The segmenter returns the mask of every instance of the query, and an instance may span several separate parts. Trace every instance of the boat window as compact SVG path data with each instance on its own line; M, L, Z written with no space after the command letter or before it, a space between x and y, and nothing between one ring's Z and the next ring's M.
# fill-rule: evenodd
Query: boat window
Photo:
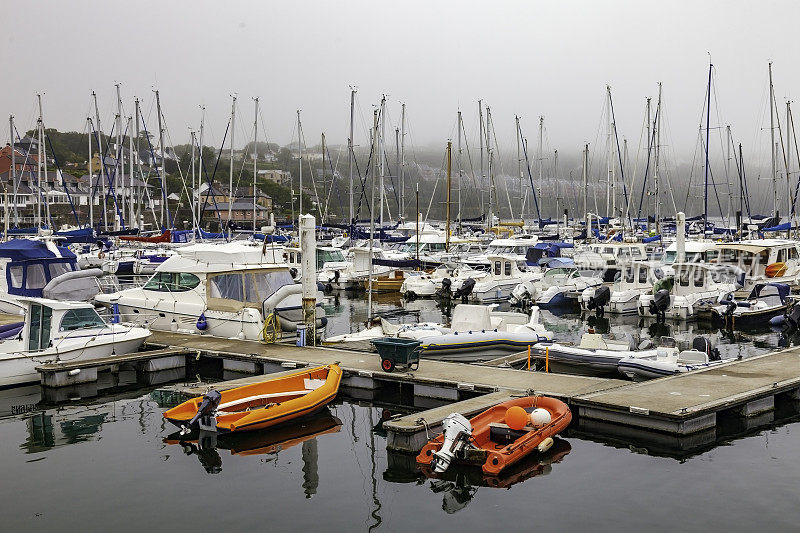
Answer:
M625 270L625 281L628 283L634 283L634 269L631 267L626 267Z
M157 272L150 278L143 288L145 290L164 292L181 292L190 290L198 286L200 281L196 275L189 273Z
M210 277L210 298L216 298L234 300L238 302L243 302L243 282L242 275L238 273L231 273L229 274L220 274Z
M25 289L41 289L46 285L47 281L45 276L44 265L36 263L34 264L29 264L27 268L27 274L25 284Z
M28 347L28 351L36 351L44 349L48 347L50 343L50 327L52 316L52 308L38 304L32 304L30 312L31 316Z
M719 252L715 250L710 250L705 252L706 261L710 262L714 262L718 258L719 254Z
M689 286L689 270L688 268L684 268L680 270L679 275L679 284L682 286Z
M433 252L444 251L445 251L446 247L446 243L429 243L428 245L428 249Z
M8 269L10 280L11 288L22 288L23 282L23 265L16 265L12 266Z
M501 273L501 262L497 261L495 262L494 263L494 274L496 275L500 275Z
M48 265L50 277L50 279L56 278L56 277L66 273L72 271L71 265L69 263L65 263L51 263Z
M644 267L640 267L639 270L638 282L643 284L647 282L648 274L648 270Z
M636 248L632 248L631 251L631 255L635 257L641 257L644 255L641 250L642 249Z
M59 331L70 331L80 329L89 328L104 327L106 324L93 308L81 308L67 311L62 318Z
M695 268L694 272L693 281L695 287L704 287L705 270L701 268Z
M505 261L504 264L504 274L507 276L511 275L511 262L507 261Z
M787 260L794 260L798 258L798 253L796 248L793 247L787 250Z
M663 260L665 264L671 264L676 260L677 252L678 251L674 251L668 250L664 255Z

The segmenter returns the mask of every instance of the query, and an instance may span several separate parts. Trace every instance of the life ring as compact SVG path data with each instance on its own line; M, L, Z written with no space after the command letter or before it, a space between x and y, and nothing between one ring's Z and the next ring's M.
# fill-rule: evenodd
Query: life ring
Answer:
M98 259L104 259L105 257L105 253L101 251L101 252L98 253Z

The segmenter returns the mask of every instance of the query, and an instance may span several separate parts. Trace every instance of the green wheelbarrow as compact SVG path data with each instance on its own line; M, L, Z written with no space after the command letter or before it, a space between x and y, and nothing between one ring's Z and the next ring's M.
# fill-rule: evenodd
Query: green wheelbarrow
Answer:
M370 341L375 347L381 359L381 367L384 372L392 372L398 365L410 370L415 370L419 368L420 354L422 351L420 340L389 337L375 339Z

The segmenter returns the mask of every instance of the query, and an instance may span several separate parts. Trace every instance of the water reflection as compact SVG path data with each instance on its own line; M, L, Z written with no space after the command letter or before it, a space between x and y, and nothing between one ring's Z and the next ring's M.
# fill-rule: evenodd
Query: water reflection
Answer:
M217 450L227 450L232 455L246 456L263 455L277 457L280 452L302 443L303 474L304 478L303 487L308 498L315 494L319 483L319 477L317 468L318 454L316 439L324 435L338 432L342 425L342 421L326 410L320 414L264 430L240 433L222 434L195 430L188 434L182 435L178 430L163 439L164 444L181 446L187 456L195 455L207 473L216 474L222 472L222 459Z
M561 438L555 438L553 446L545 454L533 453L497 476L485 475L479 467L467 465L453 464L443 473L435 473L426 465L418 465L414 456L398 453L390 452L388 456L387 467L383 474L384 480L397 483L409 483L424 484L427 479L429 488L433 493L442 495L442 510L448 514L452 514L466 507L475 497L480 487L499 488L509 488L532 478L550 474L554 464L559 463L570 453L572 448L569 442Z

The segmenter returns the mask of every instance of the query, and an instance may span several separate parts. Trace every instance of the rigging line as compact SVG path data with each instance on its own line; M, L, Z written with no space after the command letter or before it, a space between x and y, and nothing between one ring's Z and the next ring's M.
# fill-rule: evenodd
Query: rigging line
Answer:
M183 194L185 191L188 202L191 206L193 197L188 190L185 177L180 165L180 158L179 158L177 167L182 186L182 192L179 197L178 206L183 198ZM173 149L173 154L175 151L174 145L168 127L165 125L164 127L168 142ZM191 209L192 213L192 218L193 228L198 227L195 217L195 213L194 209ZM173 215L170 227L175 228L174 219L179 209L177 206L175 212ZM191 161L187 161L187 174L191 165Z
M54 159L57 175L60 174L62 183L63 186L68 198L72 212L76 222L76 225L80 227L80 221L73 202L72 197L67 186L63 171L61 170L57 155L56 155L50 136L45 134L45 138L49 146ZM77 184L76 189L77 191Z
M229 117L222 141L220 145L221 147L217 152L217 156L211 176L209 176L207 166L203 164L203 170L208 184L208 188L206 192L206 196L201 207L199 218L201 222L210 196L213 202L220 228L223 234L225 234L224 226L222 220L218 204L216 200L216 194L212 194L213 188L213 180L216 175L220 161L223 149L230 127L230 119ZM202 156L202 149L201 151L201 158Z
M165 178L163 175L166 165L164 162L163 169L159 170L158 165L150 137L144 117L140 114L143 128L148 144L149 152L152 159L152 164L155 168L158 177L162 187L162 199L165 203L166 212L169 220L169 207L166 201L166 183ZM151 205L151 209L154 220L154 226L160 227L159 220L156 215L154 206ZM150 176L148 172L145 183L145 188L150 187L149 180ZM162 146L162 163L165 160L166 148ZM159 229L163 231L164 227Z
M524 157L525 158L526 168L529 179L536 209L537 217L539 221L539 226L541 230L544 227L542 223L542 218L540 210L537 196L531 171L529 157L528 159L527 145L526 141L521 143ZM524 137L521 129L521 124L518 120L518 127L520 139Z
M494 141L495 151L497 158L500 174L503 178L502 183L506 193L509 210L510 218L514 219L512 203L511 202L509 189L503 165L503 161L501 155L494 125L493 116L489 122L491 127L491 131ZM498 205L498 217L499 215L499 203Z
M623 193L627 213L628 203L628 196L624 171L624 166L622 158L622 151L620 147L619 139L613 104L613 100L609 97L609 104L614 133L615 138L620 169L621 179L623 186ZM629 222L632 226L632 222L629 217ZM612 213L612 217L616 215Z
M657 106L653 122L653 129L651 130L648 142L647 158L645 167L639 206L636 219L641 219L642 209L646 190L647 180L649 172L651 159L652 146L655 142L655 125L658 124L658 118L661 110L659 105ZM648 219L649 221L649 214Z

